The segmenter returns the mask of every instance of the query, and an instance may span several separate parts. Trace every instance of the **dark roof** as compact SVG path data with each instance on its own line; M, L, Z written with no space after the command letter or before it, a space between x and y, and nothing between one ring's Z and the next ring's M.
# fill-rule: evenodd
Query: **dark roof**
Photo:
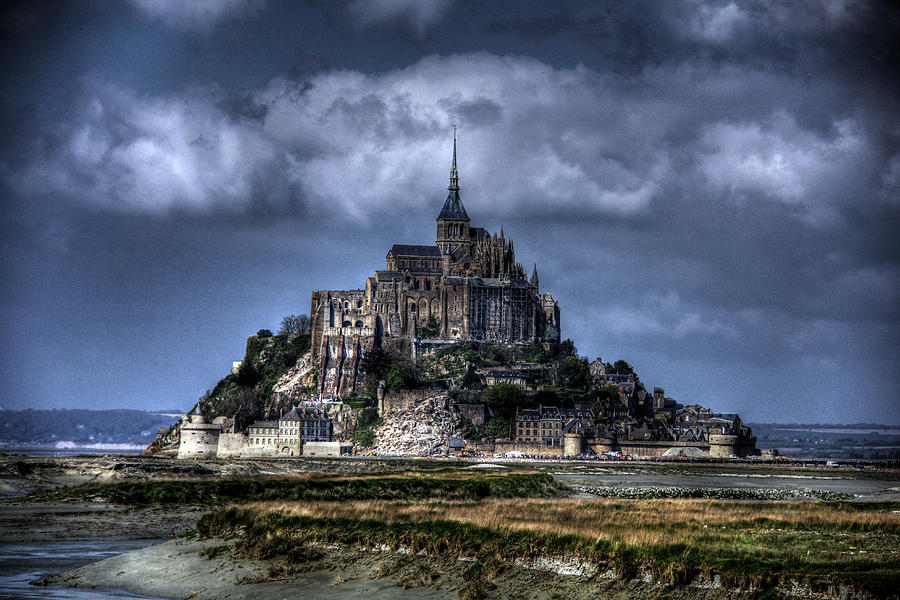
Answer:
M395 256L414 256L433 257L440 258L441 256L440 250L437 246L417 245L410 245L394 244L389 252Z
M514 370L491 370L484 375L487 377L505 377L520 378L526 376L522 371Z
M441 211L436 220L460 220L469 221L469 218L459 196L458 190L451 189Z
M292 408L289 412L281 417L278 421L299 421L300 419L296 408Z
M541 410L541 418L544 420L558 420L562 418L559 409L555 407L546 407L542 406L540 410Z
M592 419L594 416L592 409L565 408L560 409L561 414L570 418L588 418Z
M520 409L517 413L517 421L524 421L539 420L541 415L540 411L533 409Z

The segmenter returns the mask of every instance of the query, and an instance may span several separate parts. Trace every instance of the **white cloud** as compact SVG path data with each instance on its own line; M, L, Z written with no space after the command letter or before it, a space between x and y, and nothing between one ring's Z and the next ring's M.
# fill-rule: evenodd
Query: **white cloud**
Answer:
M689 304L681 300L677 292L670 291L664 294L654 293L645 293L636 301L627 305L615 304L602 311L599 321L607 324L608 329L612 334L620 336L664 336L677 339L702 336L718 338L734 338L739 334L734 326L724 324L725 318L713 315L709 309ZM738 316L728 316L728 322L736 322L742 319Z
M868 155L857 124L851 119L834 122L832 137L827 137L801 128L792 116L783 112L777 112L761 122L718 122L705 127L701 139L700 169L712 187L725 192L739 202L759 195L795 208L809 223L820 224L832 218L835 200L834 185L844 185L861 174Z
M691 31L698 37L707 41L724 42L731 38L736 28L748 22L746 14L732 1L723 6L714 6L706 4L699 6L693 15Z
M353 21L358 28L363 29L376 25L382 25L397 22L404 23L420 38L424 37L430 27L441 21L446 12L453 5L453 0L351 0L347 7L347 11Z
M230 18L249 14L259 9L263 4L263 0L127 0L134 6L149 17L163 20L169 26L175 28L194 30L205 32L210 30L221 21Z
M262 137L259 129L244 123L235 123L215 108L208 98L201 97L192 102L181 98L145 98L123 88L107 84L96 84L76 122L63 127L67 141L57 154L35 162L27 169L11 175L12 182L32 193L52 193L115 210L164 213L173 208L203 210L216 206L236 206L253 200L254 186L260 167L266 167L277 159L275 148Z
M732 76L726 71L692 81L681 72L650 72L638 83L584 68L556 69L535 59L477 53L445 57L428 56L405 68L371 76L355 71L322 71L300 86L293 80L279 77L243 98L254 110L239 110L214 90L193 89L180 96L146 96L112 84L90 82L79 110L45 137L64 141L16 166L0 165L6 179L24 193L49 193L113 209L162 213L172 209L237 211L261 202L280 207L302 202L325 206L349 219L365 220L388 209L422 210L440 204L448 173L451 123L459 123L459 159L463 198L479 225L516 211L560 220L647 215L679 187L701 197L720 191L737 202L750 204L764 198L784 205L810 223L827 222L842 203L856 200L852 190L871 161L855 120L837 121L829 135L806 130L784 111L756 122L722 118L704 125L704 112L686 101L692 93L713 94Z

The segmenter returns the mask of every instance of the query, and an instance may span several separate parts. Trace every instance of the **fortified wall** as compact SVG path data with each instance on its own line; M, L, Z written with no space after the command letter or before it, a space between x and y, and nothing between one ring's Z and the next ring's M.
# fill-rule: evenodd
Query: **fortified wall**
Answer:
M184 420L181 425L181 438L177 458L213 458L217 456L221 425L209 423L199 409Z

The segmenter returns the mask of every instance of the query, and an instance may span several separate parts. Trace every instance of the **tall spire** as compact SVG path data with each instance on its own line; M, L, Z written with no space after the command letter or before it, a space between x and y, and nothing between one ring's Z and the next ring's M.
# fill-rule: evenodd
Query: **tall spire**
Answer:
M469 222L469 218L461 201L459 195L456 146L456 126L454 123L453 128L454 132L453 137L453 158L450 173L450 184L448 188L449 192L448 196L437 218L438 221L444 221L448 220Z
M458 180L457 161L456 132L457 125L452 123L453 131L453 155L450 173L450 184L448 188L450 190L459 190Z

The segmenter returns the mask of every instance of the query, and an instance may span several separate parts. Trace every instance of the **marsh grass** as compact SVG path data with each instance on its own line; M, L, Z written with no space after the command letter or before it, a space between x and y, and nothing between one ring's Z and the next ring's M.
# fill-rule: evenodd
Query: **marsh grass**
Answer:
M650 569L657 579L681 586L703 575L719 574L727 585L765 587L784 577L797 577L823 585L842 581L880 594L900 584L900 517L890 504L851 505L808 502L751 502L731 503L687 499L634 501L488 498L483 500L445 499L374 501L253 503L205 515L196 528L201 536L240 536L238 546L248 553L259 547L305 546L310 542L367 547L385 546L438 556L477 558L464 596L481 597L489 591L493 577L515 558L573 555L612 566L622 580L632 578L643 569Z
M215 505L256 501L313 501L415 499L438 497L454 499L476 499L490 497L547 497L560 495L565 488L546 473L519 473L503 474L449 470L426 472L411 472L388 475L337 475L321 474L271 477L194 480L164 480L91 484L34 493L27 499L33 501L101 501L126 505L174 504L183 505Z

